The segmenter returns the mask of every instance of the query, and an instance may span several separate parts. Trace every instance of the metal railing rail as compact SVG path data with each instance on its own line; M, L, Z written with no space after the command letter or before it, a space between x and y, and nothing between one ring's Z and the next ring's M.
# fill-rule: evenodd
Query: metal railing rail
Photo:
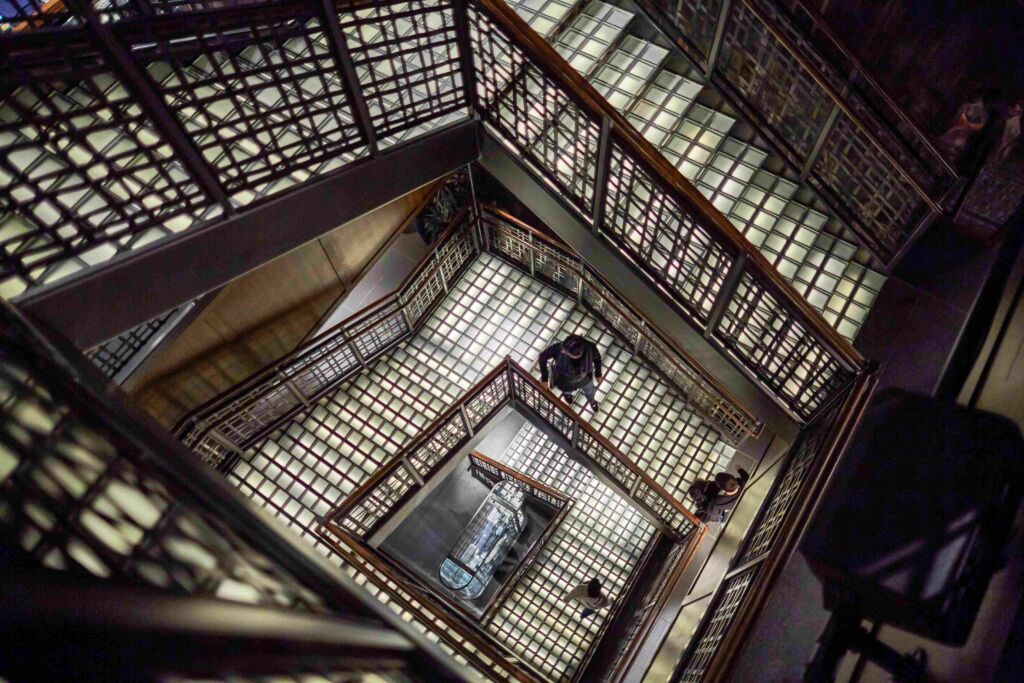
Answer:
M670 384L679 387L686 400L713 423L724 438L736 446L748 436L757 436L764 426L731 392L714 377L704 372L694 360L652 320L639 312L620 295L592 268L577 253L499 208L485 204L481 213L480 226L487 249L563 291L569 296L583 304L619 334L634 354L643 358L661 373Z
M412 584L386 561L350 534L332 522L327 520L318 535L356 570L363 580L369 583L401 612L411 616L414 624L435 635L455 654L485 676L485 680L517 681L524 683L543 683L547 678L530 670L529 665L513 653L504 650L497 641L444 607L424 592L421 586Z
M788 17L797 28L810 35L812 39L819 38L828 43L815 52L840 74L846 74L852 89L876 111L880 124L891 126L893 136L908 145L925 164L933 166L952 181L958 175L956 170L932 142L930 135L923 131L877 81L822 16L818 10L803 0L774 0L789 10ZM798 52L803 47L811 47L804 41L798 41L791 48ZM852 105L850 109L858 109Z
M3 465L0 469L0 534L5 566L16 564L29 571L21 596L49 571L63 572L60 591L102 587L105 596L94 604L118 605L111 592L132 599L132 591L149 589L148 603L163 595L182 609L220 609L226 615L243 602L252 614L282 610L322 626L313 636L301 629L292 632L295 648L329 649L341 619L349 622L348 636L389 633L389 652L366 651L369 664L388 663L420 680L466 680L465 672L273 518L252 506L234 487L199 462L187 450L115 392L104 375L65 340L44 335L7 303L0 301L0 434ZM81 625L82 613L73 614L64 592L62 599L47 604L35 599L21 604L18 624L5 623L5 634L29 628L33 614L51 625L63 615ZM219 622L220 634L244 638L245 625ZM336 639L333 652L342 653L347 643ZM201 640L201 625L196 623L195 642ZM170 613L148 611L149 619ZM230 652L225 652L224 664L231 665ZM182 637L189 637L187 619Z
M633 0L667 36L704 70L705 75L721 88L731 103L750 117L796 170L818 190L890 271L933 218L941 213L949 194L962 188L957 172L901 109L893 102L830 32L826 40L832 48L828 57L805 37L806 25L819 30L821 23L799 0L719 0L709 3L687 0L669 4L655 0ZM842 69L834 63L837 57L845 63ZM786 4L793 14L778 7Z
M537 538L525 554L511 575L506 580L486 608L480 619L482 626L492 622L500 607L523 579L537 555L546 545L572 507L573 501L569 497L506 466L474 450L470 455L471 467L484 473L493 482L503 479L510 479L524 483L535 497L553 505L560 502L557 515L549 522L541 536Z
M58 5L31 1L15 7L11 21L24 29L0 34L13 62L5 74L13 116L1 129L16 137L0 160L21 190L10 193L4 210L18 223L5 234L3 272L30 288L69 271L71 262L101 263L123 245L139 244L183 230L194 217L209 226L236 213L245 202L260 202L303 178L317 178L340 166L367 158L422 123L472 108L514 143L520 125L531 133L515 147L525 159L547 161L547 176L606 239L671 296L677 308L756 381L766 385L798 419L804 419L862 360L701 194L500 0L419 0L408 7L394 0L367 4L304 0L169 11L144 0L94 5L81 0ZM224 414L188 428L190 444L212 463L223 462L271 424L269 415L313 397L330 382L313 376L314 357L293 360L304 374L262 384L263 399ZM325 377L342 376L381 348L373 334L398 339L400 312L386 309L368 312L352 341L333 340L351 352L344 369L319 366ZM630 239L656 215L658 223L646 226L675 245L685 264L658 264ZM247 112L246 105L272 93L283 100L266 117ZM389 55L415 53L423 63L418 70L395 72ZM582 146L588 154L569 156L577 176L559 180L560 153ZM515 79L502 81L494 49L516 60ZM210 107L241 87L227 119L221 121ZM118 152L81 145L102 133L115 135ZM538 96L552 104L537 130L529 112ZM319 94L297 85L296 68L319 78ZM33 214L45 205L66 207L44 225ZM502 106L518 103L515 121L502 127ZM571 114L574 134L563 140L559 128ZM26 169L10 155L38 157ZM436 87L414 90L434 73ZM26 103L14 96L32 91L34 99ZM197 76L208 61L215 73ZM524 79L544 87L527 92ZM71 202L84 193L95 200Z
M573 683L593 680L597 672L587 670L600 647L609 647L614 644L603 642L616 619L620 618L625 607L641 576L653 557L654 551L659 542L656 535L649 540L639 561L633 569L615 601L610 607L606 616L601 625L592 645L587 651L576 670L572 679ZM690 538L674 543L675 547L686 547L690 545L689 541L696 537L703 537L703 533L694 531Z
M606 682L623 681L640 650L645 643L658 618L665 608L677 583L690 565L707 531L707 527L703 527L699 534L694 534L686 544L679 544L672 551L654 584L654 590L650 593L640 609L633 616L626 632L617 645L618 649L615 660L602 679Z
M541 383L526 370L508 358L492 370L405 448L400 451L324 518L358 539L368 539L443 466L501 409L508 406L528 411L570 444L577 453L585 458L637 507L655 520L666 534L678 540L685 538L701 526L695 516Z
M3 210L13 221L4 236L0 275L7 298L111 260L115 255L199 226L216 224L295 186L367 160L429 127L470 115L469 86L453 66L460 59L454 0L417 0L412 7L396 0L362 4L331 0L283 0L247 3L160 3L148 0L42 2L26 0L5 7L8 31L0 31L5 56L0 107L6 112L0 125L8 154L0 154L6 190Z
M189 412L172 431L213 467L229 468L237 455L402 342L414 335L475 255L483 251L498 254L520 268L563 289L606 320L636 352L653 365L730 443L737 444L750 434L758 434L762 425L729 390L708 374L651 321L634 310L575 253L495 207L484 206L479 218L468 208L460 211L437 241L434 251L425 255L395 291L306 342L292 352L232 388Z
M812 308L745 238L646 140L509 7L497 0L480 0L470 7L479 112L487 128L562 196L575 211L669 298L675 309L756 382L761 384L798 420L805 421L865 363L862 357ZM662 241L674 245L668 263L654 264L650 256Z
M411 672L405 661L413 650L408 641L392 630L349 619L297 612L281 608L240 604L218 599L177 595L139 588L77 581L62 572L4 568L4 581L0 589L0 625L6 637L0 645L0 672L12 680L66 680L73 670L75 681L102 682L113 680L157 681L170 680L227 680L243 671L256 679L322 674L347 674L357 680L364 675L412 675L415 680L434 681L438 674L430 671ZM82 656L88 652L88 666L82 668Z
M136 327L85 352L86 356L92 360L116 384L123 385L161 345L173 336L193 318L197 301L189 301L182 305Z
M231 458L271 432L297 412L314 403L322 396L416 333L477 252L472 233L464 226L468 208L456 214L432 251L424 256L394 292L372 303L237 385L191 411L181 419L172 432L209 464L219 467L230 465Z
M812 517L838 461L849 444L877 382L872 372L863 372L843 396L830 403L827 411L801 431L757 516L712 597L710 604L673 675L672 682L728 681L731 669L795 548L802 532Z
M500 661L503 656L511 664L526 668L529 674L543 681L544 676L536 673L524 662L481 629L490 623L513 588L530 568L532 559L560 523L572 505L563 495L474 451L470 456L473 466L482 466L496 479L511 478L546 491L564 504L560 512L549 524L545 532L531 547L531 552L521 560L515 574L510 577L495 596L477 625L462 608L439 596L402 568L391 564L387 554L367 546L349 531L328 516L325 520L320 536L337 548L351 561L353 553L358 556L358 564L370 564L388 580L370 576L387 595L396 597L405 609L406 597L413 587L428 598L425 605L461 638L473 633L479 640L474 643L474 650L500 650L490 656ZM601 627L581 661L575 668L572 680L579 681L588 676L587 665L599 648L605 646L602 641L609 626L623 608L643 569L650 560L658 538L657 534L650 540L615 602L609 608ZM702 527L699 533L692 533L678 544L690 557L703 535Z
M469 455L469 463L473 471L494 484L503 480L517 482L525 487L527 495L552 507L556 510L562 510L571 504L571 498L551 487L512 469L501 463L488 457L480 452L474 450Z

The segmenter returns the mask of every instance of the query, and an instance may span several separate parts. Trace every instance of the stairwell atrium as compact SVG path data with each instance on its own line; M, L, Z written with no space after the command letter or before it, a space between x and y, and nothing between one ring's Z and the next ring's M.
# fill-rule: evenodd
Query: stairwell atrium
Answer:
M0 152L3 331L0 513L4 640L0 680L321 681L624 681L799 680L828 620L819 585L796 550L874 392L897 387L1005 414L1021 423L1018 370L1009 362L1019 321L1021 175L986 164L968 172L948 159L858 65L800 0L486 0L274 1L18 0L0 5ZM925 646L932 675L998 681L1020 621L1019 557L994 584L967 649L941 647L874 623L879 638L902 651ZM571 333L596 343L603 361L597 408L563 400L540 380L539 354ZM703 521L687 492L693 484L742 467L752 475L725 521ZM608 603L586 618L566 594L598 576ZM844 680L889 680L852 652L838 664ZM990 239L968 240L948 227L967 223Z

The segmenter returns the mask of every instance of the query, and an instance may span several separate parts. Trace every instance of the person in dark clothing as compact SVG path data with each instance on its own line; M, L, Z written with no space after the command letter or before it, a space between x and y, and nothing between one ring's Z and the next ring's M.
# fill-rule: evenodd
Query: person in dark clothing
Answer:
M559 390L567 404L571 402L576 391L581 391L587 399L587 404L595 413L599 406L596 400L596 387L603 379L601 356L597 346L592 342L578 335L572 334L560 343L555 343L543 351L539 358L542 382L548 383L550 377L550 386Z
M749 473L744 468L738 468L738 477L726 472L717 473L713 480L698 480L688 489L688 495L696 504L696 516L704 523L723 522L734 507L741 491L750 477Z

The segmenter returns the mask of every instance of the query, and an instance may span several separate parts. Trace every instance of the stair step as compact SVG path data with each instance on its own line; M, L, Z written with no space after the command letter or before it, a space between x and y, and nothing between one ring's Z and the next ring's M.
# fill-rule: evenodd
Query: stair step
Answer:
M554 47L571 66L582 75L586 76L604 56L615 41L619 38L633 18L634 14L598 0L594 0L587 5L558 39Z
M665 69L661 69L626 115L627 120L650 142L659 149L667 144L673 131L683 118L703 86L697 82Z
M678 168L684 177L691 181L695 180L709 163L735 122L734 118L695 102L667 139L661 149L666 158Z
M652 43L633 36L627 36L588 80L595 88L611 105L624 114L627 112L668 56L668 50Z
M506 0L507 4L513 8L539 35L547 38L576 3L576 0Z
M696 183L698 188L721 213L727 214L732 210L738 199L767 158L766 152L736 138L727 136L698 177Z

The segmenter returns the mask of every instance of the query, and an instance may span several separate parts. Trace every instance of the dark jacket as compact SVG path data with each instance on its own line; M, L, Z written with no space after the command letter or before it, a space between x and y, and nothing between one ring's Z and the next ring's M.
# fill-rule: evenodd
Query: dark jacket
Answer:
M734 495L726 495L713 480L704 482L704 499L698 504L696 516L703 522L724 522L727 516L735 506L746 483L751 475L745 470L739 467L739 475L737 479L740 487Z
M556 343L550 346L541 353L539 360L541 371L541 380L546 383L549 377L548 361L553 361L554 383L557 388L568 391L584 386L596 378L600 379L602 375L601 356L596 344L588 340L583 340L583 352L578 359L574 359L562 352L562 342Z

